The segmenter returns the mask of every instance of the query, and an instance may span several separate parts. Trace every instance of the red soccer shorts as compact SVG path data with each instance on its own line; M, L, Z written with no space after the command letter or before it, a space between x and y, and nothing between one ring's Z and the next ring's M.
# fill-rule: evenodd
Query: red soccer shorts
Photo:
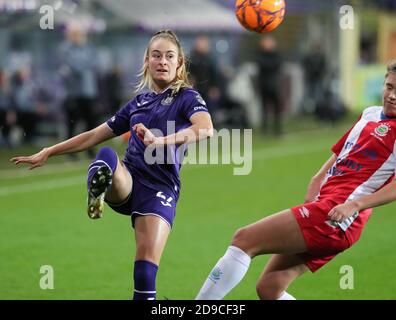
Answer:
M321 201L313 202L290 208L296 218L301 230L307 246L307 252L299 254L311 271L314 272L333 259L336 255L352 246L360 237L363 228L371 213L371 208L360 212L358 216L348 228L345 232L339 227L332 225L328 219L327 213L337 204L331 201L326 201Z

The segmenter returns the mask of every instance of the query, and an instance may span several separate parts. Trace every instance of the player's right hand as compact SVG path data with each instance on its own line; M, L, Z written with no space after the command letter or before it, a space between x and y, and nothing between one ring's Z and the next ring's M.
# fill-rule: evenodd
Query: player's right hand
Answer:
M37 167L40 167L44 165L48 158L50 154L49 150L48 148L44 148L39 152L33 155L29 156L24 156L14 157L9 160L16 165L20 163L27 163L32 165L29 167L29 171Z
M136 124L132 127L133 131L137 134L138 138L147 146L156 142L156 136L147 128L141 123L137 123L139 124Z
M329 219L336 222L342 222L346 219L352 216L354 213L359 211L359 207L356 201L348 201L350 202L343 203L336 206L331 209L328 214Z

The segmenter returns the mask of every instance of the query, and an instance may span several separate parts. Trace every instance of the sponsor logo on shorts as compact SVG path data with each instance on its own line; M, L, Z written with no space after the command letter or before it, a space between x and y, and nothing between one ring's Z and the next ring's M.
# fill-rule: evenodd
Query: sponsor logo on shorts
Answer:
M303 207L299 209L299 211L302 217L305 218L309 218L309 214L310 214L309 210L305 207Z

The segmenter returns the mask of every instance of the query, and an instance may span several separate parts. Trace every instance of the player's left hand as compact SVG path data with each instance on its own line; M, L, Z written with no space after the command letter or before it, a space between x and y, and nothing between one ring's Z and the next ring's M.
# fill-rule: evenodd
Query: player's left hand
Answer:
M332 221L341 222L350 217L357 211L359 211L358 205L353 201L351 201L346 203L338 205L333 208L332 208L328 214L328 216Z
M41 151L33 155L29 156L20 156L11 158L10 161L17 165L21 163L25 163L30 164L29 170L31 170L35 168L43 166L46 162L50 155L50 153L49 148L43 148Z
M133 131L137 134L138 138L143 141L146 146L153 144L156 144L158 138L147 128L141 123L138 123L132 127Z

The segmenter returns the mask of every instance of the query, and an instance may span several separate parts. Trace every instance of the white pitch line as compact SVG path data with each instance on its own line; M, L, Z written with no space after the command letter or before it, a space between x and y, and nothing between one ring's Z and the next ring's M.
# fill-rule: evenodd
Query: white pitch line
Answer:
M322 145L315 145L308 148L299 147L278 149L275 153L274 150L268 150L273 152L268 152L264 149L259 150L255 152L253 157L253 161L260 160L268 159L287 156L294 155L302 155L307 153L321 151L321 150L326 151L328 151L328 156L330 157L332 153L332 152L329 146L321 144Z
M59 173L71 172L81 170L85 168L90 162L84 161L78 161L76 162L70 162L47 164L42 167L32 170L28 170L28 165L21 164L18 168L12 169L4 169L0 170L0 179L16 179L30 177L39 177Z
M80 175L78 176L74 176L62 179L57 179L35 182L12 186L13 187L0 187L0 197L5 196L29 192L33 192L51 189L56 189L78 185L85 182L85 175ZM256 161L283 157L304 154L328 149L326 146L320 145L316 145L309 148L304 148L282 149L278 148L257 150L254 154L252 161ZM202 165L187 165L183 170L199 169L205 167ZM331 152L329 149L329 155Z
M0 188L0 196L6 196L16 194L31 192L41 191L50 189L52 190L72 186L78 185L83 183L85 179L85 176L75 176L62 179L51 180L43 182L36 182L18 185L10 187L4 187Z

